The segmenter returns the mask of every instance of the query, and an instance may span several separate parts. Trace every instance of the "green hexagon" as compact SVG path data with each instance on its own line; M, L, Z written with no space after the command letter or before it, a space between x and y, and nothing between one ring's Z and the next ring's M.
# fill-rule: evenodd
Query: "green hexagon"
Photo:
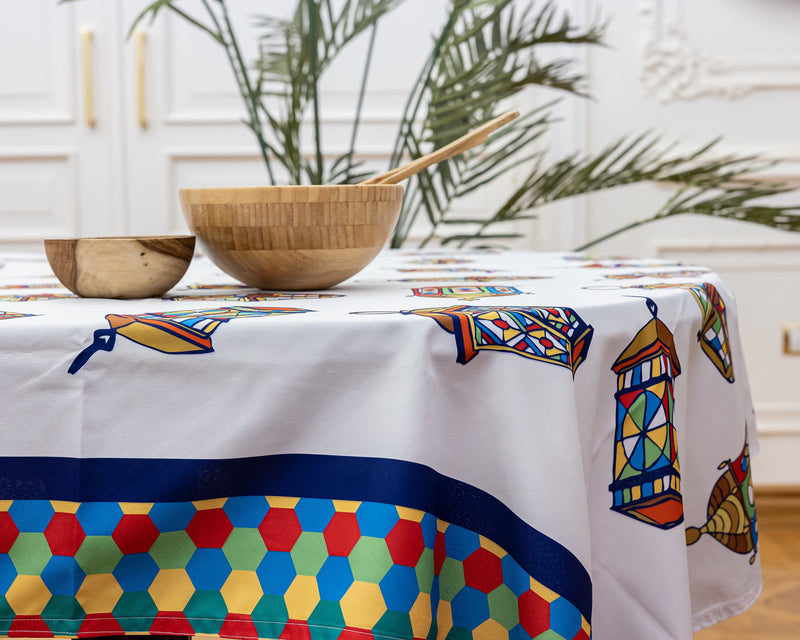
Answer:
M130 591L122 594L112 610L113 615L124 631L143 633L149 628L158 613L158 609L148 591Z
M40 575L52 556L50 548L44 533L30 532L21 532L18 536L8 553L18 574L29 575Z
M303 575L316 576L324 563L328 556L327 548L323 532L316 532L306 531L301 534L295 543L290 553L297 575Z
M234 528L224 544L222 549L233 570L244 570L255 571L265 556L267 551L263 538L258 530L254 528Z
M519 623L519 612L518 599L506 584L502 584L487 594L490 617L502 625L505 629L509 630Z
M447 556L444 561L441 568L439 576L439 592L441 600L451 601L455 596L465 585L463 566L463 562Z
M218 635L228 612L224 599L218 591L195 591L183 611L196 633Z
M180 530L160 533L148 552L161 570L168 569L185 569L189 561L196 550L196 546L186 531Z
M421 593L431 593L433 582L435 576L434 565L434 556L433 549L429 548L425 548L415 568L419 589Z
M42 611L41 616L43 620L54 633L58 635L69 635L76 638L78 631L85 616L85 612L76 599L71 596L63 596L53 595L50 599Z
M413 629L409 614L404 612L391 610L387 610L381 617L372 629L372 633L374 637L384 636L389 637L412 638L414 637Z
M353 575L355 580L364 582L379 583L393 564L389 550L384 539L375 537L362 536L355 545L348 557Z
M264 594L261 598L256 606L251 613L251 618L256 628L259 638L279 638L284 629L285 623L289 620L288 611L283 597L271 594Z
M321 600L316 606L308 618L309 631L312 640L326 640L330 638L332 629L344 629L346 625L339 602L325 600Z
M87 575L104 574L112 573L123 555L113 539L110 535L92 535L85 538L75 555L75 560Z
M0 595L0 635L7 636L12 623L15 619L15 613L12 609L3 595Z

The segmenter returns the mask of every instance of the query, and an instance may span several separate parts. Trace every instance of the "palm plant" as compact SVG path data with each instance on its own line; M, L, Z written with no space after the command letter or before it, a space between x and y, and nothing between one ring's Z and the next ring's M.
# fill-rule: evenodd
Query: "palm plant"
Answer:
M654 213L591 241L580 250L625 230L664 217L693 213L754 222L785 230L800 231L800 208L765 204L764 199L788 190L783 184L766 184L753 176L772 164L757 157L713 156L715 141L689 153L676 153L674 145L663 145L659 137L648 134L616 140L595 155L577 153L551 161L544 136L555 123L551 99L496 133L481 147L429 168L408 180L402 213L390 244L396 248L408 241L413 227L427 226L427 234L421 242L461 243L516 237L502 231L502 223L534 216L538 208L562 199L644 181L672 182L675 193ZM131 29L148 17L154 19L161 10L168 10L210 35L224 49L246 108L246 122L258 142L270 183L318 184L354 183L369 175L357 158L356 143L378 22L403 0L299 0L290 19L260 16L259 58L252 64L246 64L224 0L201 0L203 16L190 15L177 0L156 0L142 11ZM581 28L551 0L533 1L521 8L521 0L450 0L446 20L434 38L432 48L408 97L399 126L388 169L446 143L502 112L521 92L539 89L587 97L587 80L571 58L542 61L544 45L594 46L603 44L604 26L598 18ZM362 33L369 37L348 151L328 162L324 161L320 115L320 78L338 54ZM519 166L528 172L518 188L484 218L467 220L453 215L455 202ZM301 123L310 121L313 134L312 153L304 153Z

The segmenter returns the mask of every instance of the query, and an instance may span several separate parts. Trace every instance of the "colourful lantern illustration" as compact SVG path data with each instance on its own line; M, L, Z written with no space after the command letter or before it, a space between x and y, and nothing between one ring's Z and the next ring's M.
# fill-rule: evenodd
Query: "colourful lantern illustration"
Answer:
M708 273L708 269L683 269L685 270L663 271L644 271L621 274L611 274L603 276L606 278L619 280L645 278L645 277L662 279L671 278L678 278L697 277L702 276Z
M456 286L432 286L413 288L413 295L421 297L442 297L457 298L463 300L473 300L485 297L489 297L515 295L525 294L513 286L493 285L484 286L480 285L458 285Z
M31 317L37 314L20 313L16 312L0 311L0 320L11 319L23 317Z
M4 295L0 296L0 301L5 302L25 302L49 300L67 298L76 298L77 296L70 294L60 294L40 293L42 294L12 295Z
M490 282L498 280L510 281L513 280L529 280L550 279L550 276L516 275L505 276L499 275L475 275L471 276L449 277L427 277L394 279L389 281L396 282L453 282L457 281L466 282Z
M177 301L184 301L188 300L201 301L221 301L244 302L256 302L281 300L316 299L333 298L344 297L343 294L289 293L279 293L257 292L258 293L240 294L223 293L217 294L179 295L163 297L162 300Z
M466 364L481 350L507 351L525 357L566 367L574 373L587 355L593 331L573 309L565 307L490 307L466 306L409 310L400 313L425 316L435 319L440 326L455 336L458 350L457 363Z
M72 375L82 368L93 354L100 350L109 351L113 349L117 333L134 342L161 352L173 354L206 353L213 351L211 335L221 324L235 318L258 317L299 313L304 313L310 310L291 308L251 307L223 307L214 309L179 311L137 315L117 314L110 314L105 317L109 325L109 329L99 329L94 332L93 342L76 357L68 370Z
M753 492L748 443L746 439L743 450L735 460L728 459L717 467L724 471L715 484L710 495L707 510L707 522L700 527L687 527L686 532L687 545L692 545L704 534L709 535L734 552L741 554L753 553L749 562L754 563L758 542L757 523Z
M614 481L608 486L613 496L612 510L663 529L669 529L683 521L683 514L676 430L673 421L673 381L680 373L680 364L675 351L672 333L657 317L657 306L652 300L646 299L652 318L636 335L611 367L618 377L614 463Z

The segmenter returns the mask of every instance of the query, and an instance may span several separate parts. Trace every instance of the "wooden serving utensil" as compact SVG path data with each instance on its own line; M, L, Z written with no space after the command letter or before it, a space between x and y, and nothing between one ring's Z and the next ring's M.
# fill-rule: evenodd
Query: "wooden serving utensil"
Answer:
M510 111L487 122L448 144L432 152L387 172L370 178L359 184L396 184L432 165L456 156L487 140L489 134L505 125L519 116L519 111Z

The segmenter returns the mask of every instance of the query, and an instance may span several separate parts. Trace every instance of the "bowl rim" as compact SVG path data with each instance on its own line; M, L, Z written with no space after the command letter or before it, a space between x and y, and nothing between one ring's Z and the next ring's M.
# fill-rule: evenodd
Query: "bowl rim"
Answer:
M169 235L129 236L83 236L68 238L50 238L44 239L44 243L76 242L79 241L131 241L174 240L183 241L192 239L196 240L196 235L192 234L186 234L184 235Z
M385 196L387 201L403 198L404 188L403 184L343 184L341 185L277 185L234 187L204 187L179 189L179 196L182 203L195 205L200 204L230 204L251 203L255 200L262 200L266 198L269 202L296 203L317 202L311 194L334 193L347 193L342 201L359 202L359 198L351 196L358 193L371 194L362 201L376 201L375 195ZM330 203L336 199L328 199Z

